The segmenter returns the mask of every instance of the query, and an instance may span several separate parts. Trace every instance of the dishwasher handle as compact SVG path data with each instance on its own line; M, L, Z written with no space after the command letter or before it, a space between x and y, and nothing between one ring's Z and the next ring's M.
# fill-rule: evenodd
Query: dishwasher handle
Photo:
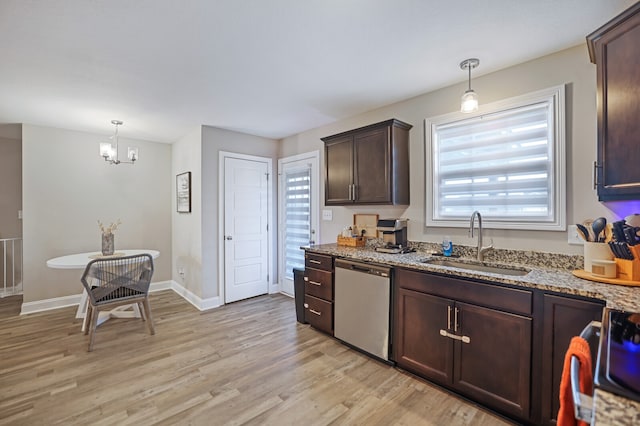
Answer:
M343 259L336 259L335 263L335 267L350 270L357 272L365 273L379 276L384 277L390 277L390 268L378 265L352 261Z

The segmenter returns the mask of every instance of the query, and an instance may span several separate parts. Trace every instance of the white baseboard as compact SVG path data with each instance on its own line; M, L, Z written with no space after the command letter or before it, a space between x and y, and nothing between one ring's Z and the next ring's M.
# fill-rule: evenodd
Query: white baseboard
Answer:
M24 302L22 303L20 315L28 314L73 306L77 306L80 302L81 298L81 294L73 295L54 298L30 302Z
M193 293L175 281L171 281L172 285L171 289L190 303L199 310L202 311L214 308L221 306L220 299L219 297L215 297L203 299Z
M149 292L154 292L166 290L172 290L183 298L199 310L203 311L221 306L219 297L203 299L196 295L173 280L151 283ZM21 309L20 315L29 314L79 305L82 295L79 294L23 303Z

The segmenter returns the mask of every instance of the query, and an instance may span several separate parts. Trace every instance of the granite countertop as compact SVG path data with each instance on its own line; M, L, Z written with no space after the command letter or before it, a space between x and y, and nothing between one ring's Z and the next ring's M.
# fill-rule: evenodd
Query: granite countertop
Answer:
M347 247L329 244L303 248L310 252L398 267L408 268L428 272L444 273L454 276L488 280L493 282L598 299L606 301L606 307L635 312L640 311L640 287L616 285L584 280L573 275L571 270L583 268L582 256L571 256L548 253L501 250L490 251L485 258L488 264L497 263L529 269L529 273L523 276L511 276L435 265L423 262L436 254L438 245L426 243L413 243L409 245L417 251L404 254L393 254L381 253L374 250L375 243L366 247ZM594 425L633 425L640 424L640 403L621 397L597 388L594 394ZM458 248L461 259L473 259L474 249Z
M640 310L640 287L616 285L584 280L573 275L571 271L582 267L582 263L576 263L572 256L566 259L561 255L549 253L537 253L527 258L532 252L505 251L496 256L507 261L495 262L486 255L487 264L504 264L529 269L529 274L522 276L512 276L440 266L423 262L432 257L432 251L419 251L403 254L390 254L377 252L371 247L344 247L332 243L303 248L311 252L387 265L431 272L444 273L455 276L488 280L493 282L598 299L606 301L606 307L635 312ZM469 259L464 256L459 260Z

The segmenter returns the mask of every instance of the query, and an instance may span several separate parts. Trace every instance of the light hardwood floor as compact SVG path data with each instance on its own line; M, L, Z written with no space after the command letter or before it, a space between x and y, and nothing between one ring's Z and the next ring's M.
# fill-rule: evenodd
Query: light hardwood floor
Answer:
M0 300L0 424L33 425L101 424L286 425L509 425L505 420L395 368L373 360L296 321L293 299L280 295L258 297L201 313L172 291L151 294L151 303L157 335L151 336L142 320L122 319L109 321L98 328L93 352L87 353L87 337L80 332L81 321L74 319L75 307L18 317L21 299L14 297Z

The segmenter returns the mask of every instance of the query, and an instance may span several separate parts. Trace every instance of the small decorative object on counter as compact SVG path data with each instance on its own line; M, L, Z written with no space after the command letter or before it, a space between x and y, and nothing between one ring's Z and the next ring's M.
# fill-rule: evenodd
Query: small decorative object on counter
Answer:
M442 247L443 255L448 257L452 255L452 252L453 248L451 239L447 236L445 236L442 242Z
M98 225L102 233L102 256L110 256L114 254L114 235L113 233L118 227L121 223L120 218L116 222L112 223L109 227L105 227L99 219L98 221Z

